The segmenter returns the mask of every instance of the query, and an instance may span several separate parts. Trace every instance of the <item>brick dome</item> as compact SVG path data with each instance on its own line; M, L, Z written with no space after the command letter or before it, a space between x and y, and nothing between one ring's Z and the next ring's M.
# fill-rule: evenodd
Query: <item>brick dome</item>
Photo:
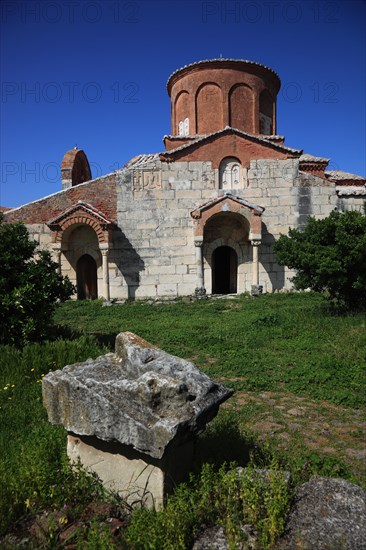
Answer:
M168 93L171 99L171 127L173 136L188 136L209 134L230 126L251 134L258 134L271 135L276 133L276 99L280 86L280 79L273 70L263 65L250 61L221 58L217 59L200 61L186 66L174 72L170 77L167 84Z

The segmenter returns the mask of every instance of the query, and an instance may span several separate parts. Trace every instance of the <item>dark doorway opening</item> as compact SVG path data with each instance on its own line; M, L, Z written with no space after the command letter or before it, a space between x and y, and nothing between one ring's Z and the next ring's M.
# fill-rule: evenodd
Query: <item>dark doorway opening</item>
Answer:
M237 277L238 259L235 250L228 246L222 246L215 249L212 256L212 294L226 294L237 293Z
M79 300L86 299L91 300L96 299L98 295L97 288L97 266L95 261L89 254L85 254L79 258L76 269L77 275L77 296Z

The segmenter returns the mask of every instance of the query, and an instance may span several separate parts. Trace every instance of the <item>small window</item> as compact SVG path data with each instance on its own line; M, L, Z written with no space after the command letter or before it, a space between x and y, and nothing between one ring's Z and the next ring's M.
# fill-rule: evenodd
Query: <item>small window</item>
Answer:
M189 118L186 118L184 121L184 134L185 136L189 136Z
M184 121L180 121L178 127L178 135L181 136L189 136L189 118L185 118L185 120Z
M234 157L228 157L222 161L220 166L219 183L219 188L225 190L236 189L241 188L242 173L241 164L239 160Z

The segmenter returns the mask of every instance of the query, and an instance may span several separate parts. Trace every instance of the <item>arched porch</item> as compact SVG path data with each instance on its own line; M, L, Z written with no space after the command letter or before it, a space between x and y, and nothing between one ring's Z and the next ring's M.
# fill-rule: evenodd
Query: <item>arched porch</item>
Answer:
M261 218L264 208L227 193L219 196L191 212L192 217L195 221L194 232L194 241L196 252L196 258L197 280L195 292L197 296L209 293L242 293L249 290L256 294L259 287L259 247L261 243L262 229L262 222ZM221 282L217 283L218 275ZM219 261L224 265L219 267Z
M68 276L73 283L77 285L77 299L94 299L101 296L106 300L110 299L108 254L111 246L110 233L114 226L113 222L91 206L81 201L58 216L47 224L53 232L54 253L59 264L61 273Z

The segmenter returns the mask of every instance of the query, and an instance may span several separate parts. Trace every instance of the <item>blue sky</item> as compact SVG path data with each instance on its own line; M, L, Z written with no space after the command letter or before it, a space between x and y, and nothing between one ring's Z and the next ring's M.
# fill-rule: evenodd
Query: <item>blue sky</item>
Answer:
M356 0L315 1L285 0L131 0L69 0L17 1L3 0L1 4L1 172L0 205L16 206L61 190L59 165L65 152L76 145L87 153L94 178L120 167L136 154L163 151L162 137L170 132L170 104L166 89L167 79L174 70L195 61L219 57L238 58L260 62L274 69L281 78L282 86L278 98L278 133L285 135L287 145L315 155L331 158L330 168L366 175L365 158L366 2Z

